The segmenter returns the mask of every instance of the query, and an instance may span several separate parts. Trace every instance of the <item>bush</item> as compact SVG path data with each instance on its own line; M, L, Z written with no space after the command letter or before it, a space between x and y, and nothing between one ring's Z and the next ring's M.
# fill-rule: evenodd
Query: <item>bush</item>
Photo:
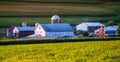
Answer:
M89 36L89 33L86 31L84 31L83 34L83 36Z
M91 35L88 36L90 37L99 37L97 35L93 34Z
M115 25L115 22L113 21L108 21L107 24L107 26L110 26Z
M120 36L120 26L119 24L118 33L119 38Z
M119 7L114 10L118 13L120 13L120 7Z
M94 37L85 37L81 38L59 38L45 39L27 39L13 40L15 39L11 40L0 40L0 45L10 45L23 44L32 44L45 43L55 43L68 42L79 42L92 41L103 41L116 40L120 40L120 37L108 37L104 38Z

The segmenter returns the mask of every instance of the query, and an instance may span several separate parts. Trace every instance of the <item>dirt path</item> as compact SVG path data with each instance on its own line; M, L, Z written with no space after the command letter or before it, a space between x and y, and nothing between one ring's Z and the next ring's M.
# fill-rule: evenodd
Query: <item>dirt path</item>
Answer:
M0 11L55 11L53 10L58 11L62 11L60 10L66 11L64 10L68 11L70 10L73 11L71 10L76 11L105 11L103 9L94 7L87 7L73 6L32 6L28 5L30 6L26 5L22 6L23 5L19 6L0 6Z

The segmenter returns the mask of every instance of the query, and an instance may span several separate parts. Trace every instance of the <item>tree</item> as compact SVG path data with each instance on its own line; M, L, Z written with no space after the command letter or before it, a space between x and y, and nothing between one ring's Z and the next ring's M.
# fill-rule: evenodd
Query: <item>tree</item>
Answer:
M118 33L119 38L120 36L120 26L119 24Z
M110 26L115 25L114 21L108 21L107 24L107 26Z
M85 30L82 34L84 35L82 36L89 36L89 33L86 31Z

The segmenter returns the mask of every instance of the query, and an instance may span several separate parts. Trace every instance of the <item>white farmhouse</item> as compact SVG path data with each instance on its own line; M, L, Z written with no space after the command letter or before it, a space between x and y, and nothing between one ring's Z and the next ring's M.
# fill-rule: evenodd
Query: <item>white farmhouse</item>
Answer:
M38 24L36 27L35 31L35 35L39 35L47 38L55 38L68 37L73 37L74 35L74 31L70 25L66 23L62 24Z
M90 34L93 34L95 30L101 27L102 25L104 28L105 25L98 22L84 22L76 26L76 30L79 31L77 30L86 31Z

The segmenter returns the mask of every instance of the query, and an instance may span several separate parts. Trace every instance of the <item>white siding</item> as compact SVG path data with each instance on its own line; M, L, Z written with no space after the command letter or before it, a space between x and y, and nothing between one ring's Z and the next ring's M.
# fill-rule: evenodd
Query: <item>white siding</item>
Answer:
M71 36L70 37L74 36L74 32L47 32L46 35L46 37L60 37L69 36L67 37Z
M40 35L45 37L48 38L57 38L66 36L70 37L74 36L74 32L68 32L70 31L66 32L46 32L41 26L40 24L38 27L36 27L35 31L34 31L36 35Z
M13 33L19 33L19 31L16 26L13 30Z
M76 26L76 30L88 31L86 30L88 30L87 26L88 27L87 25L82 23L83 24L80 24Z
M38 35L45 36L45 32L41 26L38 26L35 30L35 34Z

